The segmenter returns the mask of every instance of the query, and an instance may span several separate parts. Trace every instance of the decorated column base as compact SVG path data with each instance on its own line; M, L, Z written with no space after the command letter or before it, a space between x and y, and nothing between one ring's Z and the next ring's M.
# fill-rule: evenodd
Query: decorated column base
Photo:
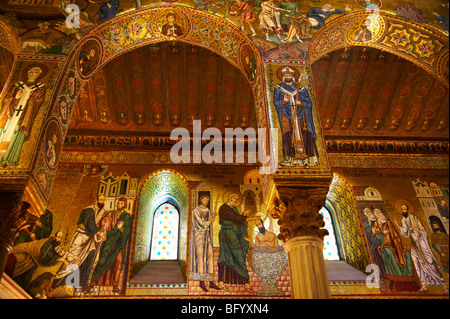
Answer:
M291 283L291 295L293 299L327 299L331 298L327 272L323 255L323 240L317 237L309 236L300 236L291 239L285 243L285 248L288 253L288 255Z

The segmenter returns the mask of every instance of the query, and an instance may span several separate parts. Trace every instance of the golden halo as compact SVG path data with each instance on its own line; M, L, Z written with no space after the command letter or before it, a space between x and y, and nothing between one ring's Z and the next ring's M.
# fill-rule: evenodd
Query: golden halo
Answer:
M234 194L235 194L239 197L235 205L237 207L238 207L242 204L243 198L241 192L240 193L239 189L229 189L223 194L222 199L224 204L228 202L228 199L229 195Z
M294 70L294 78L296 82L297 80L300 75L300 71L293 67L289 65L285 65L278 68L276 73L278 78L282 83L283 79L283 75L281 73L282 69L285 69L283 68L288 67Z
M33 64L29 64L26 68L24 68L22 72L22 76L25 82L28 78L28 71L34 67L39 67L41 70L42 71L36 79L36 81L40 81L41 80L46 76L48 72L48 68L46 65L39 63L31 63Z
M395 211L401 214L402 212L401 206L404 204L408 206L408 211L410 214L414 214L415 212L414 206L408 200L402 199L397 199L394 203L394 205Z
M173 11L169 11L164 14L164 19L165 23L169 23L168 20L168 16L170 15L174 17L174 19L173 23L177 23L178 22L178 18L177 14Z

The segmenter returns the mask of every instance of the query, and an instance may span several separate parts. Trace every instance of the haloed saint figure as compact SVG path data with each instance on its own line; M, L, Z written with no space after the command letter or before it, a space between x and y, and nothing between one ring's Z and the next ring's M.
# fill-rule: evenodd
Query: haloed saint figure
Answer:
M43 77L43 67L37 66L33 66L27 70L27 79L24 81L19 81L15 83L5 97L2 104L0 114L0 165L5 167L11 165L15 166L19 164L19 160L24 142L28 140L36 117L41 106L44 101L46 89L44 84L38 81L38 77Z
M318 165L318 151L316 145L317 136L313 119L313 105L307 89L296 82L295 78L296 72L292 68L286 67L281 70L281 74L283 82L277 85L274 90L273 101L278 116L279 124L282 134L282 138L283 160L280 164L284 166L314 166Z
M182 28L176 23L177 19L175 14L173 13L169 13L166 15L166 19L167 23L162 27L161 33L165 35L171 37L177 37L182 35L183 33Z
M209 282L209 288L218 290L219 288L214 282L214 267L213 244L213 225L216 215L212 214L208 206L210 199L208 195L202 195L199 200L199 205L192 210L192 231L190 263L190 279L199 281L199 286L206 292L208 291L205 282Z

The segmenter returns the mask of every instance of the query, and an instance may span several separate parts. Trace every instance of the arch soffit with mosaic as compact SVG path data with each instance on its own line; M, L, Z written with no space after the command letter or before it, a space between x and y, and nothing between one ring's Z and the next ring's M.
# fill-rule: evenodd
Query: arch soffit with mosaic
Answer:
M386 13L380 12L376 15L365 12L357 12L344 15L329 22L316 33L313 37L309 48L310 62L312 64L321 58L336 50L353 46L363 46L378 49L396 55L417 65L437 78L448 88L449 86L449 69L448 65L449 59L449 37L441 32L434 29L426 25L422 24ZM372 30L372 39L364 42L355 40L354 34L362 23L369 18L379 22Z
M0 19L0 47L3 47L14 55L14 62L10 71L15 68L15 64L17 60L16 57L20 50L20 48L14 35L14 34L5 22ZM12 75L11 71L6 82L2 89L0 86L0 101L6 93L8 88L9 83Z
M19 53L20 51L20 47L17 41L13 31L10 28L5 22L0 19L0 46L4 47L15 55Z
M238 28L229 22L210 13L182 5L173 4L148 7L128 12L106 22L94 29L76 44L69 55L64 70L59 79L60 83L64 83L70 70L77 70L77 75L82 85L87 82L94 73L106 64L121 55L147 45L163 42L178 41L205 48L219 55L240 71L248 81L252 89L255 102L255 108L258 127L268 127L269 123L268 101L265 92L265 82L263 64L259 51L253 42ZM101 54L100 59L94 70L86 76L79 72L77 58L88 42L99 44ZM175 38L163 35L158 28L163 15L173 12L184 20L185 31L182 36ZM246 54L256 61L256 78L252 79L245 63ZM62 84L59 94L54 95L51 104L53 109L56 102L56 97L66 93Z

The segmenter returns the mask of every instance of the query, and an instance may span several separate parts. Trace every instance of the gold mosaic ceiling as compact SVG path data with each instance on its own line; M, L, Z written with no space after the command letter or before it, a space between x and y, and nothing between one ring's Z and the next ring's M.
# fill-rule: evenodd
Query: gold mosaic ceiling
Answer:
M361 137L366 138L372 138L376 137L389 138L427 139L448 140L449 92L445 85L424 70L411 62L379 50L365 47L353 47L338 50L319 60L312 65L312 70L315 92L325 138Z
M203 128L213 126L222 130L226 127L256 127L255 109L251 89L245 77L224 59L205 49L178 42L166 42L144 47L125 54L107 64L93 76L86 87L81 91L74 109L69 132L91 130L152 133L157 132L169 132L175 127L181 126L190 129L194 119L202 120Z

